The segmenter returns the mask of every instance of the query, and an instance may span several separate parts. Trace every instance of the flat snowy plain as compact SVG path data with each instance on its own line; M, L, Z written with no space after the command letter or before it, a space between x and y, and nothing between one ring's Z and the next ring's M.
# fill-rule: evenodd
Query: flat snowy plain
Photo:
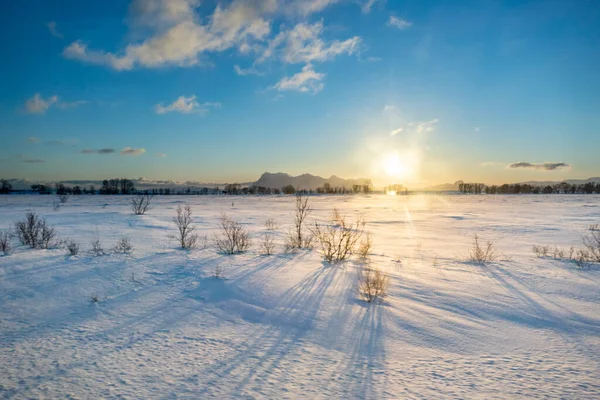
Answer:
M532 245L581 246L581 238L589 224L600 223L600 197L592 195L496 196L311 196L313 211L308 220L325 219L334 207L351 218L363 212L374 242L371 263L391 275L389 294L384 303L368 305L359 299L356 289L357 259L333 267L323 263L317 250L284 255L280 246L293 221L294 197L239 197L215 196L155 197L146 216L133 216L126 196L74 196L57 212L52 209L53 196L0 196L0 230L9 228L31 208L56 228L61 238L78 240L84 249L79 256L69 257L65 249L35 250L17 247L11 256L0 256L0 396L6 398L299 398L476 399L541 398L600 399L600 267L580 271L574 263L534 256ZM184 252L168 236L175 231L171 220L178 204L191 204L199 233L213 237L221 211L244 223L254 237L253 247L244 255L220 255L212 248ZM494 242L502 260L482 266L465 262L474 234ZM132 255L112 254L96 257L87 253L97 232L107 251L123 236L129 236L135 249ZM258 243L269 217L277 222L277 255L261 257ZM226 279L213 278L216 265L222 268Z

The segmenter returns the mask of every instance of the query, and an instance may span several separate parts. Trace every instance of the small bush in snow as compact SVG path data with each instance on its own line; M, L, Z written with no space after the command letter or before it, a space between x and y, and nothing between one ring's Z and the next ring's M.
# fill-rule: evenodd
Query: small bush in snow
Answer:
M31 248L39 248L46 249L58 245L55 229L48 225L44 219L37 216L34 212L30 211L26 213L24 220L15 223L15 235L22 245L28 246Z
M133 250L133 246L130 241L128 237L122 237L117 243L114 247L113 250L115 253L128 254L132 252Z
M354 253L358 242L362 236L365 223L361 215L353 222L347 221L345 217L337 215L337 225L328 224L326 225L321 225L316 221L313 231L315 237L320 246L321 252L326 262L331 263L335 263L343 261L347 259ZM330 221L333 221L333 215Z
M533 247L533 251L538 258L540 258L547 257L549 253L549 247L547 246L534 245Z
M102 246L99 238L95 239L97 240L92 241L91 246L92 244L91 253L95 256L101 256L105 254L105 252Z
M295 215L294 226L292 230L288 235L285 246L287 251L293 251L293 249L311 248L312 246L313 235L309 232L305 232L305 227L304 229L306 219L312 210L308 203L308 197L297 191L295 199Z
M590 265L589 260L591 259L591 255L587 249L578 249L575 254L574 261L578 267L578 268L583 269L589 269Z
M215 234L214 241L214 245L218 251L227 254L234 254L246 251L251 245L250 235L240 222L230 219L226 214L222 214L220 221L219 233Z
M150 204L150 198L149 194L143 193L145 194L141 194L134 196L131 200L131 204L132 210L135 215L144 215L148 209Z
M372 247L372 243L371 234L369 233L365 235L365 236L361 241L358 248L358 255L359 259L364 260L368 259Z
M2 231L4 232L0 232L0 250L4 255L8 255L12 253L11 238L10 232L6 232Z
M389 284L389 277L387 276L379 270L368 266L366 266L360 269L358 277L358 282L359 294L369 303L371 303L381 299L386 296Z
M76 242L73 240L69 240L65 241L65 246L69 252L69 253L71 256L75 256L79 254L80 250L80 245Z
M69 199L69 195L65 193L60 193L62 194L58 194L57 196L60 204L66 204Z
M479 264L484 264L487 262L492 262L498 259L492 242L488 241L485 245L480 244L478 235L474 235L473 246L469 254L468 259L469 262L473 262Z
M192 220L192 211L190 206L188 205L183 206L179 205L176 211L176 216L172 218L177 228L177 234L173 238L177 240L182 249L191 249L195 247L199 236L195 232L195 227Z
M265 233L262 239L260 244L261 248L261 253L262 255L266 255L268 256L273 254L275 250L275 244L272 235L269 233Z
M278 227L276 221L270 218L265 221L265 226L267 230L276 230Z
M585 235L583 239L583 243L587 251L588 255L588 260L591 262L595 262L600 263L600 224L596 224L589 227L589 231L587 235Z
M59 202L55 201L53 203L53 210L56 212L60 211L60 209L61 207Z

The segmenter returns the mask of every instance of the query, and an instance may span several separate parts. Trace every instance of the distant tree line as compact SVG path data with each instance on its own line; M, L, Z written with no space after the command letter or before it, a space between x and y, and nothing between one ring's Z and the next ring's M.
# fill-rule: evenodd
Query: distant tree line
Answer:
M392 192L396 194L408 194L408 188L401 184L391 184L393 185L384 186L383 191L383 192L387 194Z
M570 184L566 182L562 182L557 184L551 185L512 184L494 185L488 186L481 183L460 183L458 188L461 193L468 194L479 194L483 193L490 194L594 194L592 193L600 194L600 182L589 182L581 184Z

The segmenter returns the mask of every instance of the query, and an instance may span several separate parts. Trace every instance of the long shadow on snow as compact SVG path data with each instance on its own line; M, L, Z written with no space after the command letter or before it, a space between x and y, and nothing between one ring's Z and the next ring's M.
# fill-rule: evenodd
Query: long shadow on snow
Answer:
M257 338L230 357L213 365L202 373L216 375L213 379L206 383L199 395L207 395L212 394L212 388L220 388L219 379L232 379L228 377L240 370L235 379L240 383L234 388L233 393L240 394L249 383L257 376L270 376L273 371L279 368L280 364L286 357L290 357L295 349L302 347L303 341L313 325L325 296L338 271L336 267L323 266L307 275L302 281L284 292L276 301L278 312L275 316L263 318L263 325L249 336ZM255 356L257 352L263 352L259 359Z

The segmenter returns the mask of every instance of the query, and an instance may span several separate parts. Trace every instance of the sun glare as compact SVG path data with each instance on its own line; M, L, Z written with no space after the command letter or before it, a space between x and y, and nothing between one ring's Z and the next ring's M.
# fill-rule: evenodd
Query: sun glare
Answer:
M383 163L385 173L390 177L398 179L403 179L408 177L411 173L410 169L407 165L400 157L397 153L386 155Z

